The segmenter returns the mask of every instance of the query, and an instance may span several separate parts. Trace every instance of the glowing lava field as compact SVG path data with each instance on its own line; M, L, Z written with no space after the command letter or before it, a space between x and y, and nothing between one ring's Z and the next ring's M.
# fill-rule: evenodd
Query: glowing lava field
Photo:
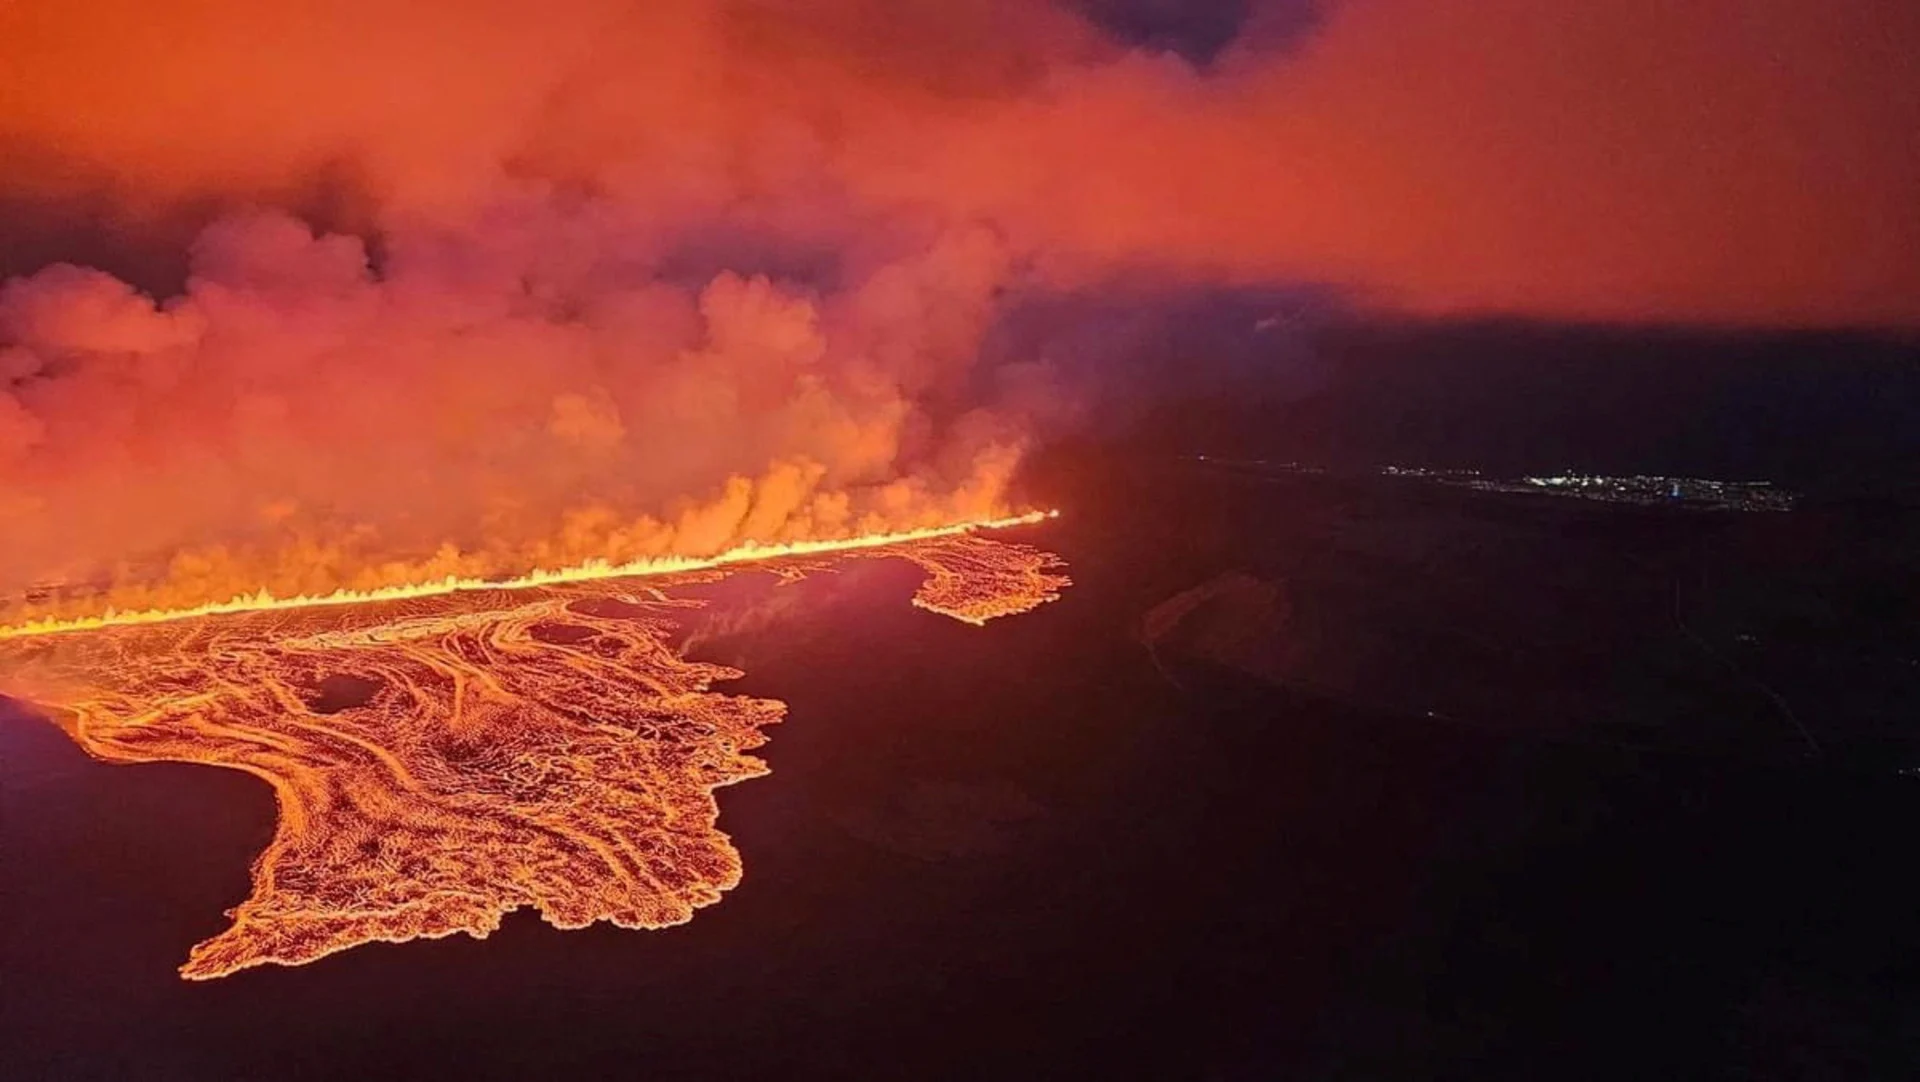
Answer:
M675 586L724 578L721 566L621 578L598 574L505 589L473 584L357 603L283 604L177 618L161 615L10 637L0 647L8 680L48 710L89 754L109 762L198 762L247 771L273 786L280 814L273 840L252 864L252 894L230 912L232 927L192 949L182 976L206 980L265 963L296 965L365 943L492 932L509 911L529 905L560 929L606 920L627 929L678 925L740 881L741 857L717 826L716 788L768 772L750 752L785 712L784 703L714 691L740 671L683 657L670 643L683 615L702 603L670 596ZM976 625L1052 601L1068 583L1055 556L1030 547L952 531L938 536L828 546L753 566L793 579L851 558L904 558L927 572L914 604Z

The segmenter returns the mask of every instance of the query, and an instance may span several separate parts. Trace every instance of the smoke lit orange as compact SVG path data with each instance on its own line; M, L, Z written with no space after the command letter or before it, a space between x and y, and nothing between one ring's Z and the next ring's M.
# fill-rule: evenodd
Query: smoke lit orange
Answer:
M663 590L772 553L759 548L674 567L580 568L507 583L434 583L376 598L242 599L198 613L133 613L13 630L0 660L93 756L113 762L186 761L240 769L268 781L278 797L279 828L252 868L253 888L226 931L192 949L182 976L206 980L268 962L295 966L363 943L491 933L506 912L529 905L560 929L606 920L626 928L657 928L682 922L740 881L740 856L716 825L715 789L768 771L750 751L786 710L782 702L715 693L713 685L740 673L683 657L668 644L677 616L699 602L671 599ZM795 577L822 566L821 556L903 557L928 573L914 603L976 624L1050 602L1068 582L1050 553L968 535L981 526L1033 521L1022 519L787 549L771 569Z

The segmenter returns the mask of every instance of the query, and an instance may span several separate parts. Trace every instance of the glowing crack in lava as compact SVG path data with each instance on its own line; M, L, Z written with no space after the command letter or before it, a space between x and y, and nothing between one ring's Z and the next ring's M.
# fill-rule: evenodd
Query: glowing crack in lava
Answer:
M299 965L363 943L491 933L507 912L529 905L560 929L606 920L631 929L680 924L741 880L741 857L717 826L716 788L768 772L750 752L786 711L782 702L717 693L712 686L741 673L683 657L668 643L682 612L701 603L667 596L673 585L722 577L715 569L638 580L601 578L508 589L471 588L348 605L269 606L250 612L137 622L12 638L0 659L91 755L113 762L183 761L237 768L266 780L276 792L280 818L271 844L253 861L251 896L230 912L232 927L192 949L181 975L206 980L264 963ZM957 533L844 547L837 557L904 557L927 572L915 604L972 623L1036 608L1069 584L1055 556L1027 546ZM764 567L791 578L829 565L817 549Z

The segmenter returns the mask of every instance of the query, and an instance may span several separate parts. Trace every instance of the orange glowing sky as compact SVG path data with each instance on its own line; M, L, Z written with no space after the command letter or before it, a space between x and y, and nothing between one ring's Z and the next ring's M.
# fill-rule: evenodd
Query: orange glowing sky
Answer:
M687 208L744 207L789 233L825 229L826 205L986 219L1044 251L1064 275L1116 260L1249 280L1303 278L1342 283L1376 304L1419 310L1748 323L1920 324L1920 76L1920 8L1895 0L1632 0L1576 4L1505 0L1334 0L1319 28L1284 48L1258 49L1260 18L1205 74L1171 56L1131 52L1068 9L1010 0L889 1L526 0L293 0L267 5L235 0L16 0L0 10L0 143L9 149L8 198L105 210L133 234L204 195L262 197L322 208L349 227L394 215L449 215L483 197L501 176L546 177Z
M588 561L710 556L747 543L834 540L996 518L1030 508L1020 490L1030 450L1082 425L1125 380L1126 326L1087 346L1041 332L1046 298L1113 296L1143 282L1143 308L1187 294L1311 294L1324 311L1777 325L1920 325L1919 9L1893 2L1338 0L1302 23L1303 0L1253 0L1218 51L1165 50L1114 22L1115 10L1226 11L1150 0L288 0L15 0L0 14L0 547L0 601L79 583L118 591L165 587L164 608L465 578L498 579Z

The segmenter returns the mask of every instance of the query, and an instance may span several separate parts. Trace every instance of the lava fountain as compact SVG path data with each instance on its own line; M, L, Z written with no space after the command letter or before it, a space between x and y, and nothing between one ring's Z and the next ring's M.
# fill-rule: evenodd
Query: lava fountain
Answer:
M696 566L579 569L534 581L434 583L377 598L243 599L197 612L112 614L0 631L7 688L45 706L88 753L107 762L199 762L249 772L272 785L280 812L273 840L251 865L252 893L230 913L232 927L192 949L181 975L208 980L261 964L299 965L368 942L489 934L507 913L527 905L564 930L604 920L636 930L680 924L741 880L741 856L717 825L716 789L769 771L750 753L785 712L784 703L714 691L740 671L685 658L669 644L682 614L701 603L669 596L674 586L720 578L747 562L795 578L850 558L904 558L927 572L914 604L976 625L1053 601L1068 582L1055 555L955 528L718 557Z

